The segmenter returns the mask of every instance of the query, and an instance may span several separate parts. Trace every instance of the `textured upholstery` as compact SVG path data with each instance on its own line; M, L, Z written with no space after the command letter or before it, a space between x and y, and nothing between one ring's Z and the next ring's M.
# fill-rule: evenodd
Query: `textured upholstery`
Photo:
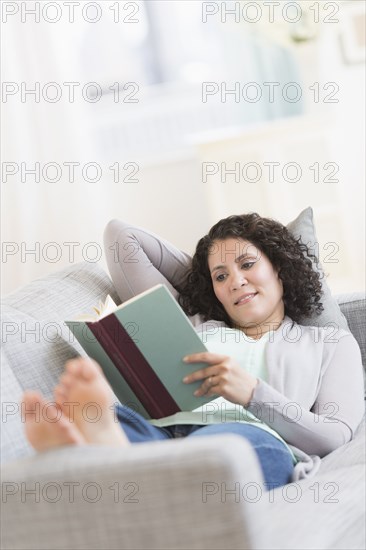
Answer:
M82 447L69 446L36 455L26 442L19 412L19 400L23 389L39 389L49 398L67 359L77 354L85 354L62 322L87 311L108 293L119 302L108 276L97 264L81 263L38 280L3 299L2 313L2 361L1 378L2 416L2 549L13 549L156 549L210 548L293 549L363 548L365 543L364 522L365 423L359 427L355 439L325 457L318 474L313 480L299 482L286 493L280 487L270 496L263 491L261 473L254 453L245 440L233 435L173 440L136 445L124 450L89 446L87 454ZM360 347L365 366L365 298L363 294L339 295L337 300Z
M364 293L359 292L357 293L349 293L336 296L336 298L342 312L348 321L349 329L355 337L360 347L364 368L366 368L366 340L365 336L366 326L366 299Z
M23 390L30 389L41 391L47 399L52 399L52 391L60 375L67 360L77 355L86 355L81 347L64 323L65 319L72 319L82 312L89 312L101 297L105 297L109 293L118 303L118 298L108 276L97 264L83 262L36 280L4 298L2 302L2 348L1 352L3 364L1 371L2 401L3 399L2 416L1 462L33 452L24 440L23 426L20 421L19 399Z

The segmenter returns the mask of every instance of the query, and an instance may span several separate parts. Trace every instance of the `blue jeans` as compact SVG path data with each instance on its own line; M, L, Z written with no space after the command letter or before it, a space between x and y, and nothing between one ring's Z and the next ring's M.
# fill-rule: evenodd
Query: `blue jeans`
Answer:
M268 490L277 487L290 483L293 470L293 462L291 454L285 445L277 438L268 432L254 425L237 422L232 422L219 424L197 425L180 424L167 427L157 427L152 425L138 413L126 406L121 406L117 404L116 409L117 418L126 435L131 443L141 443L151 441L171 439L181 437L206 436L227 433L238 434L250 442L258 458Z

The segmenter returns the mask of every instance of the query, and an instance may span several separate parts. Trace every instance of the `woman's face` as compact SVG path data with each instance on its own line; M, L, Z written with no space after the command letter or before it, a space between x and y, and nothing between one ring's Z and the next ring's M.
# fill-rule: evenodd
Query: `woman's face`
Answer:
M244 330L245 334L253 338L259 337L270 329L275 330L281 323L284 317L283 288L282 282L267 256L248 241L235 237L222 240L215 241L208 254L208 264L214 291L217 298L221 303L235 326L239 326Z

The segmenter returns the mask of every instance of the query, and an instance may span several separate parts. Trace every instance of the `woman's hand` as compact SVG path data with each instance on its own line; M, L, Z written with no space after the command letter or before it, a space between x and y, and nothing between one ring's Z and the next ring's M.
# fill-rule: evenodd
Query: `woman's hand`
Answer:
M193 394L197 396L205 396L216 395L221 396L233 403L245 406L250 402L255 388L258 383L257 379L242 368L235 360L228 356L220 355L208 352L190 354L183 359L186 363L204 362L210 365L206 368L197 371L188 375L183 380L184 383L191 383L198 380L205 379L200 388Z

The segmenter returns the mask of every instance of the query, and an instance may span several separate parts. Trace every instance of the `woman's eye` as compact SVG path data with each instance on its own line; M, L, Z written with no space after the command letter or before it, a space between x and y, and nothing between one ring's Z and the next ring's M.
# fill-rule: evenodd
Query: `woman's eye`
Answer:
M252 265L254 265L255 262L246 262L242 264L241 267L246 269L250 269ZM225 280L225 274L221 274L216 277L216 281L220 282Z

